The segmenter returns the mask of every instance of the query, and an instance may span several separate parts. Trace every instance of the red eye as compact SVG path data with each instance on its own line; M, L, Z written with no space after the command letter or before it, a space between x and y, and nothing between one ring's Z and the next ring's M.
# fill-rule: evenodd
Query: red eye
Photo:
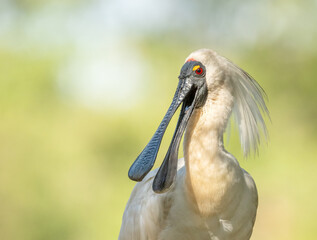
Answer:
M201 68L199 68L195 70L195 72L196 74L201 75L203 73L203 69Z

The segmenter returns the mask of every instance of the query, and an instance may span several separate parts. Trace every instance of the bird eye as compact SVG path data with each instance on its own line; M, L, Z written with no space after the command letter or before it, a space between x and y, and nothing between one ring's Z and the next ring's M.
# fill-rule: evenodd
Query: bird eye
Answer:
M201 75L203 73L203 69L200 67L196 69L195 72L196 74Z

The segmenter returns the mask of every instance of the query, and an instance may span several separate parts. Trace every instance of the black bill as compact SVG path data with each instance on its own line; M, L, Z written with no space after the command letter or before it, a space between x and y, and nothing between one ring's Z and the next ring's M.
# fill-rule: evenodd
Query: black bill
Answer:
M175 131L170 145L167 153L162 164L157 173L153 182L153 191L159 193L167 191L170 188L176 177L178 158L178 153L181 140L189 119L194 109L194 104L196 97L196 89L193 87L189 92L183 104Z
M169 122L181 103L183 103L177 125L170 145L168 151L160 168L159 169L153 182L153 190L158 193L168 190L174 181L177 172L178 152L181 139L189 119L195 107L200 106L207 96L206 82L204 76L199 73L196 77L192 71L192 66L199 64L199 67L203 65L197 61L192 63L185 63L181 71L180 79L172 102L167 112L155 133L148 144L137 158L130 168L128 174L130 179L136 181L141 181L152 168L155 162L162 139ZM201 70L204 71L204 66Z

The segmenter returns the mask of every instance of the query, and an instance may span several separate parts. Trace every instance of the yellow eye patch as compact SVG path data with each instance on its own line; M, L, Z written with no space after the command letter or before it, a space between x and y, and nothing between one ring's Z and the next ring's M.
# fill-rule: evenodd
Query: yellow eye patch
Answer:
M198 65L197 65L193 67L193 71L197 70L197 69L201 67Z

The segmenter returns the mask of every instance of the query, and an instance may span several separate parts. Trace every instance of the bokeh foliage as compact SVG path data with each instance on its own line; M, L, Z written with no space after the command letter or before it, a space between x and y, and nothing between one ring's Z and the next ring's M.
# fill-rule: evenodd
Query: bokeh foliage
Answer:
M316 117L317 87L317 50L315 45L305 46L294 46L287 43L292 40L283 36L275 40L262 38L250 45L241 43L237 46L222 44L206 34L200 40L190 34L190 29L199 34L199 29L191 21L187 25L189 30L181 31L176 23L167 29L132 36L124 42L137 50L146 62L142 87L134 95L143 95L138 103L128 108L121 108L110 102L103 108L90 108L65 96L57 80L59 69L72 54L74 47L71 41L54 48L39 46L31 41L21 47L13 37L27 38L23 30L24 19L35 18L32 14L47 5L40 1L13 1L19 17L17 25L0 37L7 44L0 44L0 229L0 239L16 240L65 239L117 239L123 211L134 184L127 177L128 168L150 138L167 109L176 87L179 70L186 56L193 50L203 47L215 48L253 75L267 92L272 122L268 121L270 137L268 144L261 147L259 156L243 159L235 130L227 147L240 161L241 165L252 174L257 184L259 193L259 211L252 239L288 239L314 239L317 234L315 223L317 195L315 191L317 179L316 145L317 141ZM164 139L158 157L159 164L168 146L176 119L174 119ZM235 5L201 1L205 4L215 4L216 9L226 9L232 13ZM68 1L65 5L69 13L78 7L77 1ZM229 33L224 31L221 36L225 38ZM203 16L209 12L204 8ZM284 8L283 1L277 1ZM43 36L42 41L50 41ZM81 1L82 5L91 3ZM225 26L226 22L219 24Z

